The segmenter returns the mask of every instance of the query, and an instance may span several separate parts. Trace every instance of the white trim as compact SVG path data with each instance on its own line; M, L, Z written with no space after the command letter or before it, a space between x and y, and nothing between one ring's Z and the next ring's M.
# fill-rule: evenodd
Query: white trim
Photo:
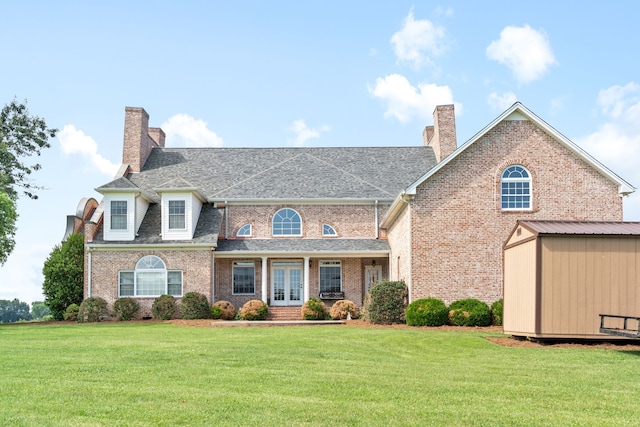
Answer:
M629 195L637 189L621 178L594 158L581 148L548 124L528 109L521 102L516 102L509 108L470 139L441 161L425 174L412 184L406 188L405 193L415 195L417 187L443 168L454 159L486 134L497 125L504 120L521 120L525 119L533 122L553 137L560 143L598 171L607 178L618 185L618 192L620 196ZM393 203L397 203L397 199Z
M345 251L341 252L333 251L313 251L309 252L281 251L251 251L247 250L245 251L216 252L216 258L220 259L225 258L244 258L257 257L280 258L300 258L305 256L309 256L313 258L321 257L326 258L351 258L374 257L388 257L390 253L390 250L380 251Z
M261 286L262 296L262 300L266 305L268 298L268 283L267 285L268 277L267 273L268 265L268 257L265 256L261 257L262 262L261 267Z
M309 267L310 260L310 256L304 256L303 259L303 303L309 300L310 286L310 265Z
M299 237L303 235L303 231L304 225L302 220L302 216L300 214L296 209L289 207L284 207L277 210L273 215L271 219L271 237L280 237L284 236L289 237L287 236ZM281 212L286 210L289 210L294 212L297 216L299 220L299 233L295 234L288 234L284 233L280 234L274 234L274 225L276 216ZM284 227L279 227L282 228Z
M281 205L324 205L328 204L339 205L370 205L374 204L376 200L380 203L385 204L393 203L393 196L387 199L375 198L377 199L359 198L342 198L338 199L330 198L324 198L312 199L308 198L290 199L285 199L281 198L275 199L260 199L248 198L222 199L212 197L208 198L208 203L220 204L243 205L272 205L276 204Z
M321 271L322 267L336 267L336 266L340 268L340 289L338 292L343 292L343 275L342 260L331 259L333 260L319 260L318 271L318 285L319 293L326 292L335 292L337 291L322 291L321 286L322 286L321 281Z
M256 264L254 260L244 260L240 259L232 262L232 270L231 285L232 295L246 296L247 295L256 295L256 268L255 264ZM253 292L245 293L236 293L235 290L234 271L236 267L249 267L249 263L253 269ZM241 263L247 265L240 265Z

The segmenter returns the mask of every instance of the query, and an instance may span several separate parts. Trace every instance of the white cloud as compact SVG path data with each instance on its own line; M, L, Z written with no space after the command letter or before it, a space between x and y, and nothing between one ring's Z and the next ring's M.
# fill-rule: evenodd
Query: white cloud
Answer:
M487 47L486 52L488 58L499 62L507 66L515 75L519 82L528 83L538 79L548 72L549 68L557 63L546 35L542 32L534 30L529 25L521 27L508 26L503 29L498 40L494 41Z
M187 114L175 114L160 126L166 134L166 141L167 145L175 146L198 147L218 147L223 145L223 140L214 132L207 128L207 123L202 120L198 120Z
M390 41L393 45L395 54L400 61L407 62L419 68L426 64L429 65L433 64L433 58L441 55L448 49L448 39L444 27L438 26L427 20L414 20L413 11L410 11L405 20L401 30L393 34Z
M299 119L294 121L288 129L296 135L294 139L290 141L294 146L299 147L304 146L307 140L320 137L321 132L326 132L330 130L330 126L324 125L317 129L308 127L304 120Z
M515 103L517 99L516 95L512 92L508 92L501 94L501 95L493 91L488 97L488 103L492 110L496 110L501 111L505 110Z
M119 168L118 164L113 163L98 153L98 148L94 139L75 127L74 125L69 124L64 126L58 135L58 137L63 153L67 155L78 154L89 158L91 165L96 168L102 173L110 176L114 176Z
M401 122L408 122L415 118L425 121L431 117L436 105L454 104L451 89L447 86L440 86L433 84L419 84L415 88L403 75L393 74L384 77L376 79L376 83L374 88L369 88L369 92L374 96L383 100L387 103L387 109L384 114L385 118L394 117ZM461 105L456 103L456 114L462 113Z
M601 162L632 185L636 186L640 185L640 168L638 168L638 160L640 156L640 86L632 82L625 86L614 86L600 91L597 103L601 106L603 115L606 121L593 134L574 139L576 143ZM634 193L631 197L625 200L625 219L640 221L640 195Z

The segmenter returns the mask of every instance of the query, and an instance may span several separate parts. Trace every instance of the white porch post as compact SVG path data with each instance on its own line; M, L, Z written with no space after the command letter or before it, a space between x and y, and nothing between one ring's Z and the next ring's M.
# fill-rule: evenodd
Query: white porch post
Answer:
M261 272L261 284L262 300L266 305L267 303L268 290L267 283L267 257L262 257Z
M303 290L303 302L305 302L309 300L309 292L310 280L309 276L310 274L310 270L309 266L310 258L309 256L306 256L302 259L304 259L303 263L304 267L303 281L304 285Z
M211 305L212 305L216 302L215 297L215 255L214 248L212 248L211 255Z

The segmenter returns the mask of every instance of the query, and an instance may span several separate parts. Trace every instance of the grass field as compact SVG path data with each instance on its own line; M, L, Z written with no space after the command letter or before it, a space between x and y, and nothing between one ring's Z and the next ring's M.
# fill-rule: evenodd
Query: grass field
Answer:
M539 348L505 348L484 340L487 333L412 329L361 328L341 326L246 328L193 328L153 322L111 322L99 324L0 325L0 426L205 426L223 425L246 426L390 426L419 425L471 426L604 426L640 425L640 352L593 349Z

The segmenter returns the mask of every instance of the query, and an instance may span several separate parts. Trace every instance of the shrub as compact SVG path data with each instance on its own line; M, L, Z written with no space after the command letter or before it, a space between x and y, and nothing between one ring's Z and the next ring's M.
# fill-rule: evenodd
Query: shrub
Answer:
M213 305L210 310L211 318L214 319L220 319L221 317L223 312L221 307Z
M407 306L406 313L406 321L409 326L441 326L447 323L448 319L448 310L446 304L441 300L434 298L427 298L414 301Z
M491 310L492 324L498 326L502 326L503 312L503 299L494 302L491 306Z
M268 313L268 307L263 301L259 300L251 300L244 304L240 311L240 315L242 319L247 320L266 320Z
M169 295L161 295L155 299L152 305L152 317L156 319L164 320L168 320L173 317L177 310L177 305L174 297Z
M301 314L304 320L325 320L329 319L329 313L325 304L322 300L314 296L304 303L301 309Z
M218 318L225 320L234 320L236 317L236 310L235 306L231 303L227 301L218 301L213 304L212 311L212 315L213 313L214 307L219 308L223 311Z
M65 320L72 321L76 321L77 319L79 309L79 305L74 303L68 306L63 315L63 319Z
M342 320L347 319L349 315L353 319L357 319L359 314L356 304L349 300L339 300L334 303L329 311L329 314L332 319L338 320Z
M113 310L114 314L118 320L123 321L128 321L134 319L140 307L137 301L133 298L125 297L126 298L121 298L115 301L113 305Z
M485 303L476 299L471 298L467 299L459 300L451 304L449 308L449 320L452 325L463 326L487 326L491 324L491 313L488 305Z
M365 318L375 324L381 324L404 323L405 319L405 312L407 297L407 288L404 281L396 281L382 280L374 285L370 290L365 300Z
M203 294L195 292L187 292L182 298L180 306L181 319L203 319L210 318L211 314L211 310L206 296Z
M77 317L77 322L81 323L86 322L97 322L101 321L104 316L108 316L107 303L103 298L97 297L91 297L84 300L80 305Z

